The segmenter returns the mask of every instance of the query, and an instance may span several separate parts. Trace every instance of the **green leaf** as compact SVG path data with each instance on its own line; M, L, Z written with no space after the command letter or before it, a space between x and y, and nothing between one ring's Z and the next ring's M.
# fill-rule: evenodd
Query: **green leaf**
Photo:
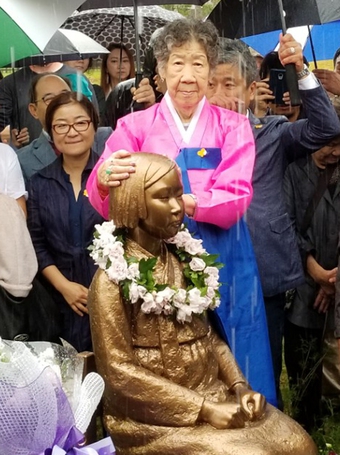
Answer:
M138 263L138 259L136 257L130 256L132 257L127 257L126 260L128 264L129 265L134 263Z
M155 290L158 292L164 290L167 286L167 284L161 284L163 285L157 284L155 286Z
M157 257L153 257L155 258L145 259L141 259L139 263L139 270L141 274L145 274L146 273L150 270L153 270L155 266L157 261Z
M129 287L131 283L131 281L129 280L124 280L122 288L124 298L127 300L129 299Z
M220 256L217 254L204 254L199 257L205 262L207 266L214 266L217 261L217 258Z

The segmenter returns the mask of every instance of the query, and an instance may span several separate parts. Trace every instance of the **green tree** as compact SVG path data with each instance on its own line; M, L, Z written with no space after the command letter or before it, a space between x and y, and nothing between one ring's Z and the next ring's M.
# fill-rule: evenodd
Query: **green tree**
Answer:
M187 17L194 17L200 19L204 19L208 16L220 0L210 0L202 6L196 5L179 4L177 5L163 5L163 7L170 10L175 11Z

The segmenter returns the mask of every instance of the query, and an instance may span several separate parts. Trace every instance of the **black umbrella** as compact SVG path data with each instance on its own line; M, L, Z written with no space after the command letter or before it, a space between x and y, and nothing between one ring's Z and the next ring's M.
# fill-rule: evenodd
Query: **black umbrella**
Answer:
M166 5L175 4L190 4L201 5L205 4L208 0L168 0L164 1L160 0L137 0L136 2L133 0L87 0L77 9L80 11L91 9L102 8L111 8L127 6L134 6L135 2L138 6L147 5L161 5L168 4Z
M275 30L282 28L281 14L283 9L285 22L287 27L322 24L340 19L340 1L336 0L282 0L282 10L280 7L278 0L221 0L210 14L208 19L212 21L218 29L222 36L232 38L239 38Z
M184 16L176 12L167 10L159 6L153 5L153 6L105 8L83 11L73 15L64 23L63 27L67 29L76 30L83 32L99 43L106 47L112 42L128 44L126 46L135 51L136 61L136 71L137 77L136 81L138 85L141 76L141 55L140 46L145 51L153 32L167 23ZM143 24L140 30L140 20Z
M340 18L340 2L332 0L222 0L213 10L208 19L212 21L218 29L222 37L237 38L253 35L282 28L283 33L286 33L287 26L292 27L304 25L320 24L336 20ZM300 104L300 100L296 75L294 65L287 65L286 68L287 83L290 94L291 103L293 106Z
M136 85L137 87L142 76L140 58L139 28L138 13L138 6L153 5L173 4L177 4L179 0L166 0L166 2L159 0L87 0L77 9L80 11L91 9L106 8L122 7L127 6L133 6L134 11L135 25L135 38L136 60ZM191 4L195 4L202 5L209 0L181 0L180 3Z

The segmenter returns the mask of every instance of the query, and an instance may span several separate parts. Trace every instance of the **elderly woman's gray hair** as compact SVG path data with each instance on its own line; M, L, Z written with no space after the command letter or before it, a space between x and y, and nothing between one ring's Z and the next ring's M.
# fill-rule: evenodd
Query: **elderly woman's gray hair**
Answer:
M210 68L212 68L216 65L218 50L218 32L215 26L209 21L204 22L196 19L191 19L183 18L171 22L164 26L158 36L156 41L153 46L154 54L160 68L165 66L174 47L179 47L191 41L195 41L202 45L206 53Z

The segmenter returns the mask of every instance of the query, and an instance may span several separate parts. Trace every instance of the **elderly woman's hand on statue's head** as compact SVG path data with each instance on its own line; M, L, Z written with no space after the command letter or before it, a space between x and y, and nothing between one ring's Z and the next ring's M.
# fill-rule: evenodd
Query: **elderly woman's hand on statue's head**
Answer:
M108 194L109 190L109 187L116 187L120 185L120 181L129 178L130 174L135 172L135 168L136 164L134 159L131 157L131 153L125 150L120 150L111 154L111 156L102 163L98 170L97 179L98 177L98 185L102 191Z

